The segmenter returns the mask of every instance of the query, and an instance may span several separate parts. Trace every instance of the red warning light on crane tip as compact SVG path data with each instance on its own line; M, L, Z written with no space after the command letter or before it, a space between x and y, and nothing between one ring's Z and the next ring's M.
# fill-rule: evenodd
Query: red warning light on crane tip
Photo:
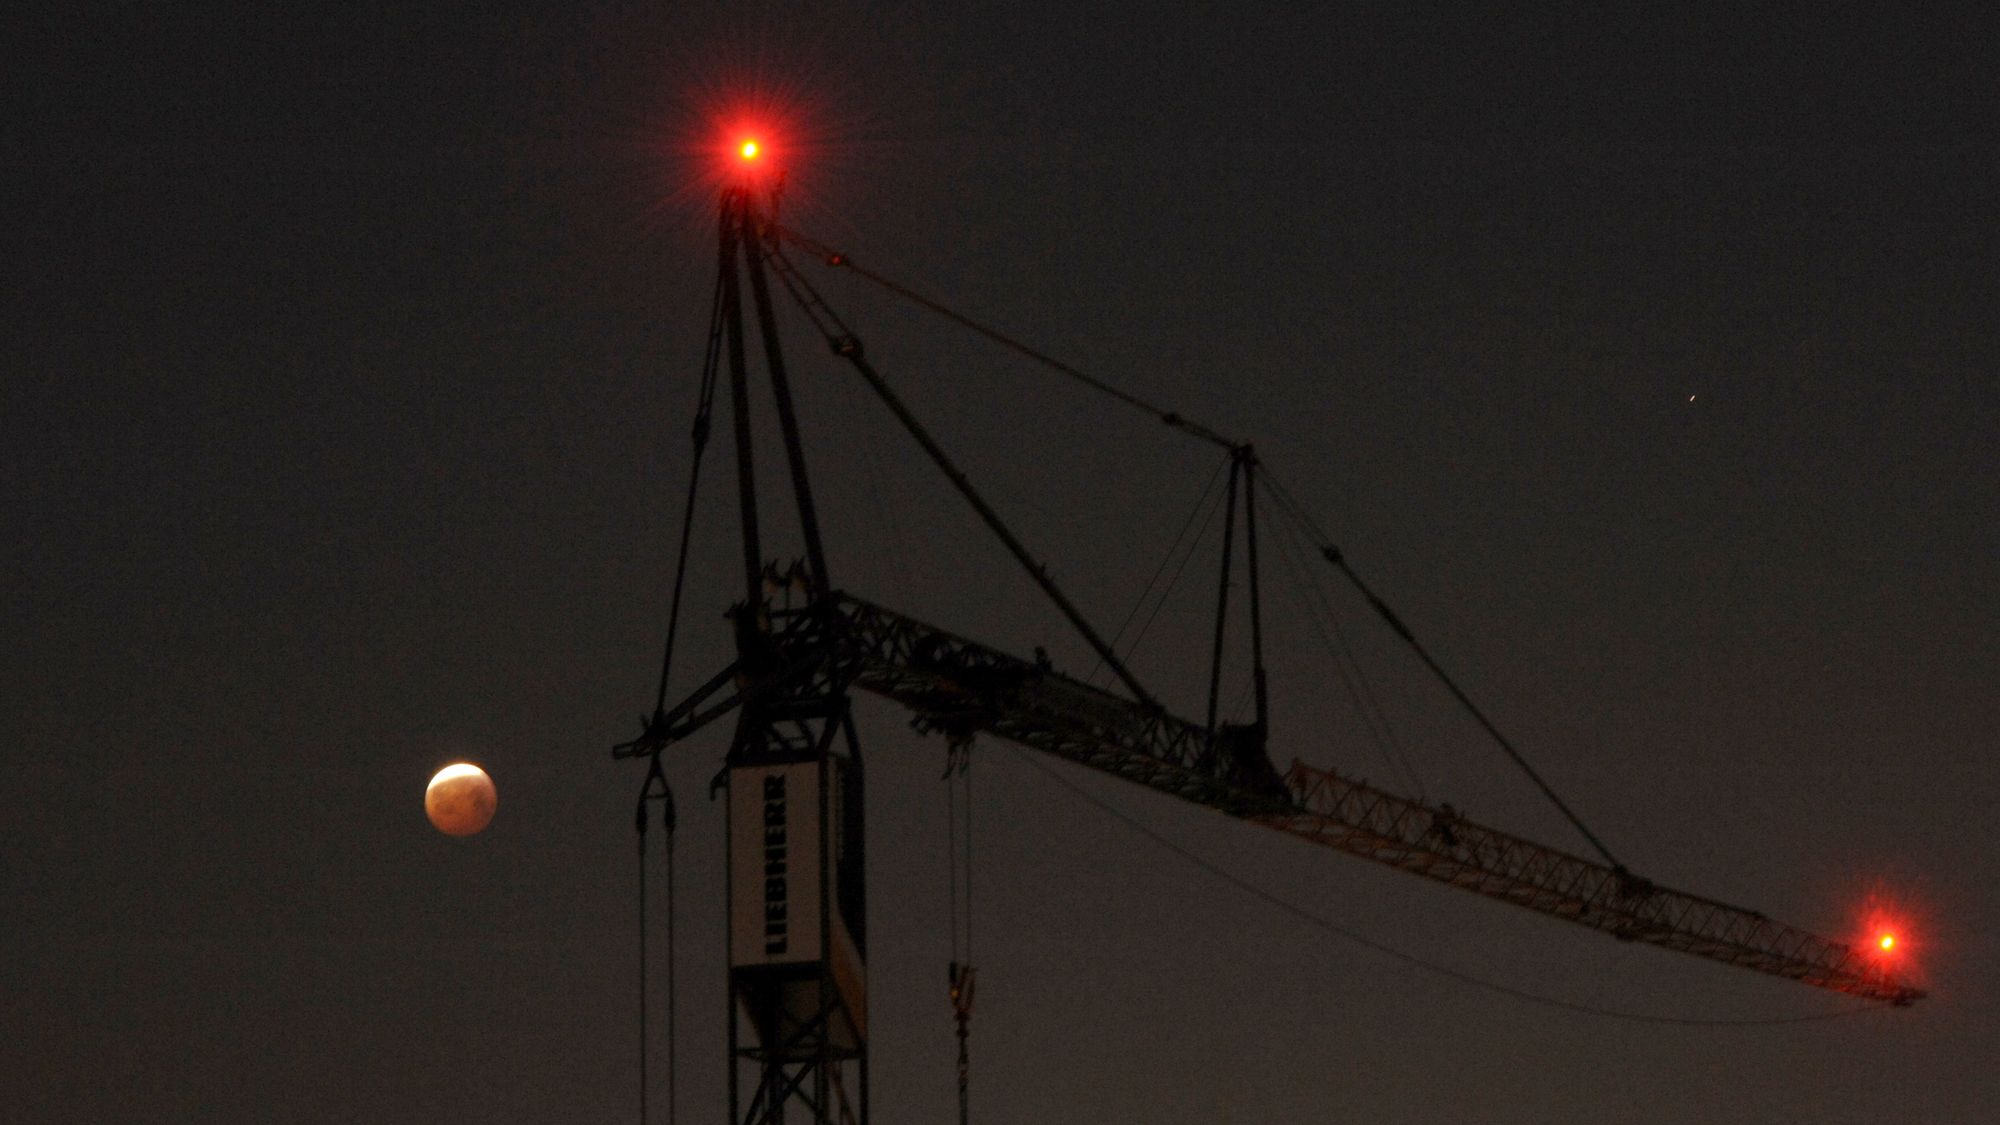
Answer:
M1879 936L1876 945L1884 953L1892 952L1897 944L1896 934L1885 932Z
M760 156L762 149L758 141L754 139L744 139L737 150L741 159L745 161L754 161Z

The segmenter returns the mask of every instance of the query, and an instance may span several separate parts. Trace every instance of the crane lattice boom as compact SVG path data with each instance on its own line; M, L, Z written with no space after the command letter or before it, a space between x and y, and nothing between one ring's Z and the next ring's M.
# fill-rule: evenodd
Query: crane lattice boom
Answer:
M835 591L800 609L773 609L760 668L738 666L733 677L752 694L820 676L867 690L911 709L919 729L959 738L988 733L1307 840L1607 933L1873 1000L1905 1005L1925 995L1848 945L1777 923L1756 912L1654 885L1629 873L1465 820L1446 805L1431 805L1297 762L1281 778L1264 754L1260 729L1225 727L1212 741L1203 727L1056 672L1043 661L1025 661L846 594ZM729 703L694 716L703 692L669 716L697 726ZM731 679L719 675L707 690L711 695Z

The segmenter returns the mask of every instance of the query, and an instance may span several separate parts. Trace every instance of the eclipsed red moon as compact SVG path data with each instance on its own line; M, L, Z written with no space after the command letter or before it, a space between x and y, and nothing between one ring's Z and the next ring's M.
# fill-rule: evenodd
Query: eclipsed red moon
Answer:
M440 831L453 836L470 836L486 828L497 811L497 791L490 777L478 766L468 763L456 763L441 769L431 780L425 792L425 812L432 824Z

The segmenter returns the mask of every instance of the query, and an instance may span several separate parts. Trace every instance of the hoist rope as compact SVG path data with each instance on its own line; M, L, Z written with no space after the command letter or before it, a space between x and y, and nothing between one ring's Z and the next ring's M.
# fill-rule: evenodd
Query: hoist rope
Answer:
M960 858L964 891L963 923L964 931L964 962L973 961L974 909L973 882L974 867L972 779L972 759L968 750L959 770L963 831L962 850Z
M1668 1016L1608 1008L1552 997L1493 981L1403 951L1349 929L1250 882L1175 841L1135 817L1088 792L1021 747L1008 743L1007 748L1018 758L1074 796L1190 864L1281 911L1324 932L1417 969L1463 984L1532 1004L1593 1016L1649 1024L1700 1027L1753 1027L1787 1025L1838 1019L1873 1011L1889 1011L1895 1006L1876 1002L1826 1013L1789 1017L1736 1019Z
M637 854L638 883L637 901L638 958L637 962L638 1026L638 1093L639 1125L648 1125L649 1072L648 999L647 882L643 797L638 819Z
M971 743L969 739L954 742L948 751L945 775L948 833L947 859L950 870L952 959L949 964L949 998L952 1003L958 1052L956 1069L960 1125L969 1125L969 1028L976 972L972 963L974 909L972 887L973 858L972 823ZM962 912L960 890L963 883Z
M668 1123L673 1124L677 1109L675 1005L674 803L660 763L661 745L651 747L648 774L642 785L635 814L638 864L638 979L639 1125L647 1125L649 1088L648 981L648 920L646 854L647 802L662 800L665 835L667 928L666 965ZM692 452L654 714L642 741L663 736L664 714L685 588L702 461L711 428L714 393L720 361L725 317L724 283L719 273L712 295L711 315L694 420L691 428Z
M665 948L666 967L667 1049L668 1125L675 1125L677 1117L677 1020L675 939L677 927L675 901L675 858L674 835L670 828L666 835L666 906L668 921Z
M951 961L954 965L961 960L958 846L958 819L956 791L953 787L953 776L956 766L956 751L952 749L944 778L947 819L947 843L946 854L948 870L948 927L950 931Z
M672 791L664 777L657 753L652 758L635 810L639 885L637 889L638 928L639 1125L647 1125L650 1086L649 1071L650 1048L648 966L650 949L648 938L648 882L646 857L647 809L649 801L661 800L666 868L666 988L668 1125L674 1125L677 1113L675 946L675 845L676 815Z

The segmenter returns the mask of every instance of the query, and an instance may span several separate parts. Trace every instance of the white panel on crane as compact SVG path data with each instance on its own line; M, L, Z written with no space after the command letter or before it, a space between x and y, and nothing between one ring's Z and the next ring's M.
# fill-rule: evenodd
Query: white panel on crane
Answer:
M821 768L817 761L731 769L729 786L731 965L738 968L819 961L826 885L822 864Z

